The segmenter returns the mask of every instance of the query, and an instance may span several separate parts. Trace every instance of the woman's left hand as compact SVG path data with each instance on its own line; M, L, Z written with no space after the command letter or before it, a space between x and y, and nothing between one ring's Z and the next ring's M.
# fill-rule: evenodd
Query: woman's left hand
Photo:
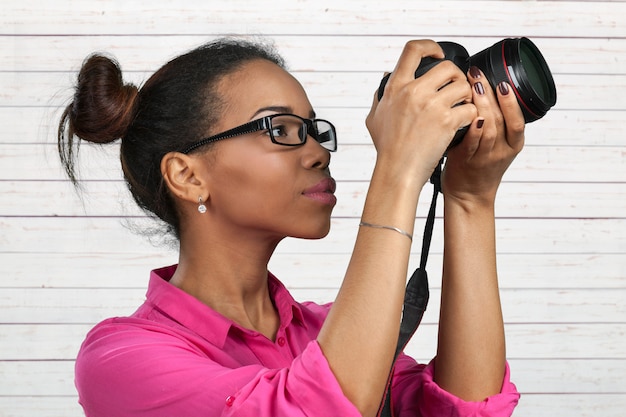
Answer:
M442 189L445 196L450 197L462 203L482 203L493 204L497 189L504 173L518 153L522 150L524 142L524 118L511 86L505 83L498 85L495 93L484 75L477 67L471 67L469 73L468 79L473 89L473 102L478 111L478 116L472 123L461 143L448 150L446 163L442 179Z

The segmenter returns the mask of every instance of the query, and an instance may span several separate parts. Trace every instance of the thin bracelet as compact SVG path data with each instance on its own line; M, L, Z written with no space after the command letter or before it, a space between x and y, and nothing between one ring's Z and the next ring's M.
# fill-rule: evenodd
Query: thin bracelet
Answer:
M409 239L412 243L412 235L405 231L401 229L396 227L383 225L373 224L362 221L359 224L359 226L362 226L374 228L378 228L391 230L399 233L409 238Z

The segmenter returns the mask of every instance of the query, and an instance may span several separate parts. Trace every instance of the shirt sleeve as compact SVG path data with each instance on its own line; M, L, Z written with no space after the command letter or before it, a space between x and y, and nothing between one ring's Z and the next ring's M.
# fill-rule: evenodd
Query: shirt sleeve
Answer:
M435 360L431 361L428 365L418 364L411 358L405 355L400 355L397 360L392 384L392 405L395 417L412 417L416 416L425 417L506 417L511 416L520 396L515 386L510 380L510 371L507 363L500 393L489 397L482 401L465 401L445 391L433 380Z
M121 329L115 326L102 326L90 335L81 349L76 365L76 385L79 392L79 399L87 417L164 417L181 416L190 417L237 416L274 417L287 416L291 417L340 415L347 417L360 417L358 410L344 395L316 341L311 342L287 369L269 369L259 365L242 366L229 368L220 364L180 339L164 333L162 329Z

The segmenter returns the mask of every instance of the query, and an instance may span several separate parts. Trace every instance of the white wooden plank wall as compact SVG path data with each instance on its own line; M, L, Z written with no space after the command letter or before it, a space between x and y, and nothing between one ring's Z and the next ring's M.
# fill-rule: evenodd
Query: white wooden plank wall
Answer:
M527 147L506 176L498 203L499 266L510 360L514 378L523 396L515 416L623 416L626 408L626 134L626 1L369 1L365 0L179 1L69 1L3 0L0 28L0 265L0 416L68 417L81 415L73 385L73 360L86 330L106 316L129 314L142 301L149 269L175 262L175 254L130 232L126 226L143 220L124 189L114 145L105 157L86 146L83 150L84 200L78 198L62 174L55 152L54 129L58 109L70 95L69 86L84 56L97 49L116 54L130 80L140 82L167 59L220 34L268 35L276 42L296 76L303 82L319 115L337 122L342 145L332 161L340 202L334 214L334 229L328 238L319 242L286 241L272 267L300 299L333 300L350 252L374 156L363 121L382 73L391 69L406 39L427 37L463 43L472 54L504 37L530 36L544 52L556 78L559 102L543 120L528 126ZM439 220L429 265L433 296L425 321L409 351L424 361L434 355L440 283L441 224ZM418 213L420 230L431 193L427 187ZM416 267L420 246L414 245Z

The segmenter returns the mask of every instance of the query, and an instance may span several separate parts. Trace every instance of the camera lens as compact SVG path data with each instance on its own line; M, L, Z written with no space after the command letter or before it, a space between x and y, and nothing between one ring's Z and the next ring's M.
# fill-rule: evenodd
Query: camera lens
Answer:
M546 72L549 76L550 72L541 55L537 55L536 49L531 48L531 46L524 42L525 43L520 43L520 60L523 66L522 67L526 72L527 77L530 86L544 103L555 103L554 83L550 84L550 77L546 77Z
M500 82L505 81L511 85L515 93L527 123L537 120L544 116L547 112L556 102L556 90L554 80L547 64L539 49L527 38L507 38L480 52L470 57L470 65L475 65L482 70L494 89Z

